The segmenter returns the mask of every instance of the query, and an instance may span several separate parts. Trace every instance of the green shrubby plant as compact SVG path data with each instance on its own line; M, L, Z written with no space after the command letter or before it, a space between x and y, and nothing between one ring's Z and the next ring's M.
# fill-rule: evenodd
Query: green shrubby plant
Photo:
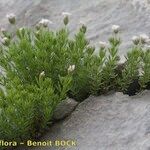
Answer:
M118 84L119 88L123 91L127 91L132 95L136 93L134 92L138 92L138 90L145 88L145 87L149 82L150 81L149 74L149 68L150 70L149 61L149 50L146 50L145 47L145 43L146 45L149 41L149 37L147 35L143 34L139 35L141 36L133 36L132 40L134 44L134 45L131 50L127 53L126 60L123 66L124 66L122 70L121 76L118 79ZM132 90L133 93L132 94L130 93ZM131 91L129 91L130 89Z
M0 104L1 112L0 121L0 138L8 141L14 139L17 141L25 140L31 138L36 138L39 134L43 132L51 120L53 112L57 105L59 103L67 97L67 92L71 89L72 75L68 70L69 65L66 58L69 56L65 56L67 47L65 47L66 42L68 34L67 29L63 29L55 33L44 27L46 26L42 27L37 31L25 28L21 28L17 30L14 39L9 38L9 43L3 42L0 48L1 55L0 58L0 64L3 71L1 75L0 81L2 88L1 87Z
M90 55L89 54L89 59L88 68L87 68L89 72L88 75L89 79L88 83L89 81L90 90L90 94L97 95L101 93L102 91L103 85L104 87L103 76L102 72L103 70L104 64L106 60L106 51L104 47L102 48L100 48L99 53L97 56L96 54L92 56Z
M118 78L118 86L122 89L120 90L125 91L133 81L138 79L139 75L139 68L141 59L140 55L141 57L141 49L139 49L136 47L134 48L130 51L127 53L125 65L120 78Z
M115 31L115 35L109 39L110 47L108 47L108 56L107 54L105 65L102 73L103 73L104 89L104 91L109 91L107 90L114 89L116 85L115 77L116 79L117 75L117 74L115 70L117 68L118 60L119 62L118 49L121 42L119 37L118 36L116 32L118 31Z
M21 80L17 78L15 78L7 83L5 85L7 92L6 96L1 90L1 99L0 103L1 109L0 123L1 123L0 129L1 133L0 135L1 139L9 140L13 139L20 140L26 139L31 137L35 137L39 134L37 133L42 133L48 124L53 114L53 112L57 105L60 101L66 98L66 94L69 88L71 82L71 78L69 77L60 77L60 82L58 88L58 92L56 93L51 79L44 77L41 73L38 80L37 79L37 84L32 83L30 84L22 84Z
M141 89L144 89L149 82L150 81L149 74L150 67L149 64L149 50L147 50L144 48L147 43L149 42L149 38L147 35L143 34L139 35L141 36L133 36L132 40L134 44L134 45L131 49L127 54L127 56L125 56L126 60L124 64L122 65L124 66L122 70L121 75L119 75L117 79L118 85L119 88L126 93L126 91L129 95L133 95Z
M73 38L69 37L69 30L67 26L69 22L69 16L72 15L66 12L63 13L64 19L64 27L56 31L50 30L49 25L53 23L48 19L43 19L37 24L35 29L30 29L25 27L17 29L17 31L13 31L13 34L3 29L2 33L3 39L0 48L0 64L2 71L0 78L1 89L0 92L0 138L9 140L14 139L20 141L36 137L45 130L47 126L51 121L54 110L61 101L66 99L66 97L72 97L78 101L82 101L90 95L99 95L107 92L110 90L116 90L127 91L131 84L136 80L141 85L141 89L146 87L150 81L150 51L143 51L143 45L147 42L148 38L146 35L134 36L132 40L134 44L132 48L127 54L125 63L123 64L123 68L119 70L119 64L118 66L119 58L118 53L121 40L119 36L120 28L118 25L113 25L112 28L113 33L108 43L100 41L99 54L95 53L95 47L91 46L86 37L87 28L83 23ZM14 15L10 15L8 18L11 24L15 25L16 19ZM140 70L142 71L142 75L139 74Z
M89 44L85 36L85 30L83 30L83 26L82 26L79 31L75 36L75 37L74 41L70 41L69 44L69 54L70 62L71 64L75 64L76 67L74 72L73 75L73 82L72 87L70 91L70 95L74 97L75 98L80 101L85 98L87 97L89 91L88 86L88 72L87 63L89 63L88 60L89 59L86 53L87 50L89 50L88 46Z

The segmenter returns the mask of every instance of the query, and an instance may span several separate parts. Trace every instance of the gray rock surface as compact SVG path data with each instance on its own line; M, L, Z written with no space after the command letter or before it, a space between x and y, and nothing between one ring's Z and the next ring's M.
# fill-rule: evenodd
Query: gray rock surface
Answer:
M60 120L66 117L70 114L71 114L71 113L75 108L77 106L78 102L70 98L67 98L67 99L61 102L56 108L53 115L53 120Z
M136 34L145 33L149 34L150 28L150 0L90 0L32 0L0 0L0 26L8 26L8 22L6 18L6 14L12 12L16 14L18 22L18 26L25 26L23 25L31 26L35 25L41 18L45 18L49 19L53 21L53 25L50 27L54 29L62 26L62 18L63 18L61 14L64 10L72 13L71 19L69 25L71 33L75 33L79 26L79 22L82 21L88 26L88 31L87 35L93 44L98 45L99 40L106 41L111 34L111 25L116 24L120 25L122 30L120 35L122 38L123 42L120 49L120 56L124 55L131 44L131 40L132 36Z
M36 150L69 150L149 150L150 148L150 91L146 91L136 96L131 97L124 95L121 93L117 93L96 97L91 97L87 99L83 102L79 104L76 110L65 120L55 124L50 130L48 134L41 140L58 140L71 139L77 142L77 147L70 147L66 148L60 147L35 147Z

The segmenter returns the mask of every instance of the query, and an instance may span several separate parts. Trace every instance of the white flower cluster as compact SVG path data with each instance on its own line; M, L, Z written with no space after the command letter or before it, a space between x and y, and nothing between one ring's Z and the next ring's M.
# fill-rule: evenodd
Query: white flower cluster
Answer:
M150 42L150 39L148 35L144 34L140 34L139 36L133 36L132 38L132 42L136 45L140 44L138 43L144 44L148 44L146 43Z

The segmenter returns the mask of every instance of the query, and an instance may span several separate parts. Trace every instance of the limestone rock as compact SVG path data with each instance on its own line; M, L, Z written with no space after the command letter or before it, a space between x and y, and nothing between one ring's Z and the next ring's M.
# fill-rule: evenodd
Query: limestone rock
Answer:
M58 150L56 149L63 150L150 150L150 98L149 100L150 95L150 91L145 91L138 95L130 97L121 93L112 93L107 95L103 95L98 97L90 97L83 102L79 104L74 112L70 116L64 120L57 123L53 126L47 134L42 140L49 140L47 139L56 140L71 139L77 141L77 146L67 147L46 147L42 148L38 147L34 148L37 150Z
M63 101L59 104L58 105L55 110L53 116L53 120L60 120L66 117L74 110L78 103L78 102L70 98L67 98L67 99Z

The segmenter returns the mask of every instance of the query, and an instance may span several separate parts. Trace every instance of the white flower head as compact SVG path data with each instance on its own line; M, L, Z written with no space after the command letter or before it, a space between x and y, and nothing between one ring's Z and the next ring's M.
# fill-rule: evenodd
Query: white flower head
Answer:
M45 76L45 72L43 71L42 71L39 76L41 78Z
M99 42L101 48L103 49L107 47L107 43L102 41Z
M142 44L146 44L145 43L149 42L149 36L145 34L140 34L140 39Z
M11 23L9 24L15 24L16 20L16 15L12 13L8 14L5 16L7 17L9 22Z
M140 41L140 37L138 36L133 36L132 38L132 42L136 45L138 45Z
M68 71L69 73L74 71L75 69L75 65L70 65L68 69Z
M119 32L120 28L120 26L118 25L112 25L112 30L115 34Z
M39 25L44 27L48 27L49 24L53 24L51 23L53 22L47 19L42 19L39 21Z
M67 15L67 17L73 15L71 13L67 12L62 12L62 16L66 17Z

